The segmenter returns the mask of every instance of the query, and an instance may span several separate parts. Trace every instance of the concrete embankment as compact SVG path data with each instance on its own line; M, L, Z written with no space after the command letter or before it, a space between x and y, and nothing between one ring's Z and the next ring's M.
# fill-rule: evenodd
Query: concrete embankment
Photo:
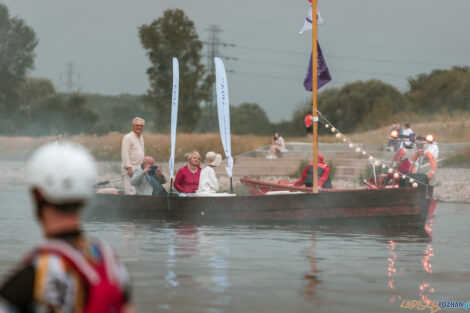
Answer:
M243 188L240 184L239 178L245 176L258 179L276 182L280 180L293 180L292 176L298 171L302 161L310 161L312 154L312 145L307 143L287 143L288 151L279 154L277 159L266 159L267 147L263 147L234 157L233 184L237 192L243 192ZM365 174L368 161L362 154L356 153L345 144L320 144L319 151L325 155L325 160L334 167L333 184L334 188L363 188L359 178ZM470 168L442 168L438 167L437 182L434 193L436 198L443 201L470 203ZM22 184L26 183L25 161L18 161L6 160L0 162L0 184ZM99 162L100 175L99 182L120 177L120 162ZM393 159L393 153L384 150L383 145L362 145L361 148L374 157L384 160L389 160ZM221 190L229 190L229 179L225 171L226 161L224 161L216 170ZM440 158L451 153L463 144L440 144ZM158 164L168 178L168 164L163 161ZM122 188L121 182L115 182L110 187ZM174 168L179 169L185 163L177 163Z

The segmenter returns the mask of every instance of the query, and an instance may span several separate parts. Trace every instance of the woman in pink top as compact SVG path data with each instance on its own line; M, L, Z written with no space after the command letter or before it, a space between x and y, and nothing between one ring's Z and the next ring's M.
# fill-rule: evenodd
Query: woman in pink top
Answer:
M189 154L188 159L188 164L178 170L177 174L174 181L174 188L180 192L185 193L195 193L199 186L199 180L201 171L200 164L201 158L199 152L194 151Z

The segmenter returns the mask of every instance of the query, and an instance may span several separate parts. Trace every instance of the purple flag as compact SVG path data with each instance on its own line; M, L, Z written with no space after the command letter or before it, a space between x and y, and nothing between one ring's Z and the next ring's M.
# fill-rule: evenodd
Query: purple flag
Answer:
M317 49L318 53L317 64L317 78L318 76L317 85L317 89L319 89L326 84L332 80L331 76L328 69L326 62L323 56L322 51L317 40ZM306 76L304 80L304 86L307 91L312 91L312 53L311 55L308 68Z

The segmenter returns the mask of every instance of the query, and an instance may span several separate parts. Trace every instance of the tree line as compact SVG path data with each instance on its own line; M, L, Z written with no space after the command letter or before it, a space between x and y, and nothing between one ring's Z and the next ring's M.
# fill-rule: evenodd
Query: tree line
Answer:
M11 17L5 4L0 5L0 135L25 135L34 136L83 133L100 135L112 132L128 132L132 117L140 116L147 120L147 129L156 132L169 132L172 73L171 57L177 57L185 80L180 80L180 101L178 121L178 130L184 132L208 132L209 104L212 100L214 78L201 63L202 45L192 20L180 9L168 10L150 24L141 26L138 31L141 44L152 64L147 70L150 87L145 95L127 95L110 96L80 93L66 94L57 92L49 79L28 77L28 73L34 68L35 49L38 43L34 30L18 17ZM410 113L424 114L470 110L470 67L455 67L447 70L435 70L428 74L421 74L408 79L409 89L404 94L394 87L379 80L359 81L347 84L340 88L328 88L319 93L319 109L335 125L344 132L372 129L395 122L394 115ZM274 123L270 121L265 111L256 103L244 103L231 107L231 126L233 134L250 134L267 135L277 131L287 136L305 136L303 118L311 112L311 101L298 106L289 120Z

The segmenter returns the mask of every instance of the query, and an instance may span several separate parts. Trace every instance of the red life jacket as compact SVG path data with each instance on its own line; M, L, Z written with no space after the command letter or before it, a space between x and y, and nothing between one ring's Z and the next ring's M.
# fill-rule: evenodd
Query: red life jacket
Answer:
M120 264L109 246L100 241L89 243L100 252L100 262L89 262L79 251L68 244L57 240L53 240L39 246L30 257L42 253L50 253L58 255L71 265L85 282L87 287L87 296L84 308L83 313L120 313L123 305L123 289L121 285L122 281L120 276L121 272Z

